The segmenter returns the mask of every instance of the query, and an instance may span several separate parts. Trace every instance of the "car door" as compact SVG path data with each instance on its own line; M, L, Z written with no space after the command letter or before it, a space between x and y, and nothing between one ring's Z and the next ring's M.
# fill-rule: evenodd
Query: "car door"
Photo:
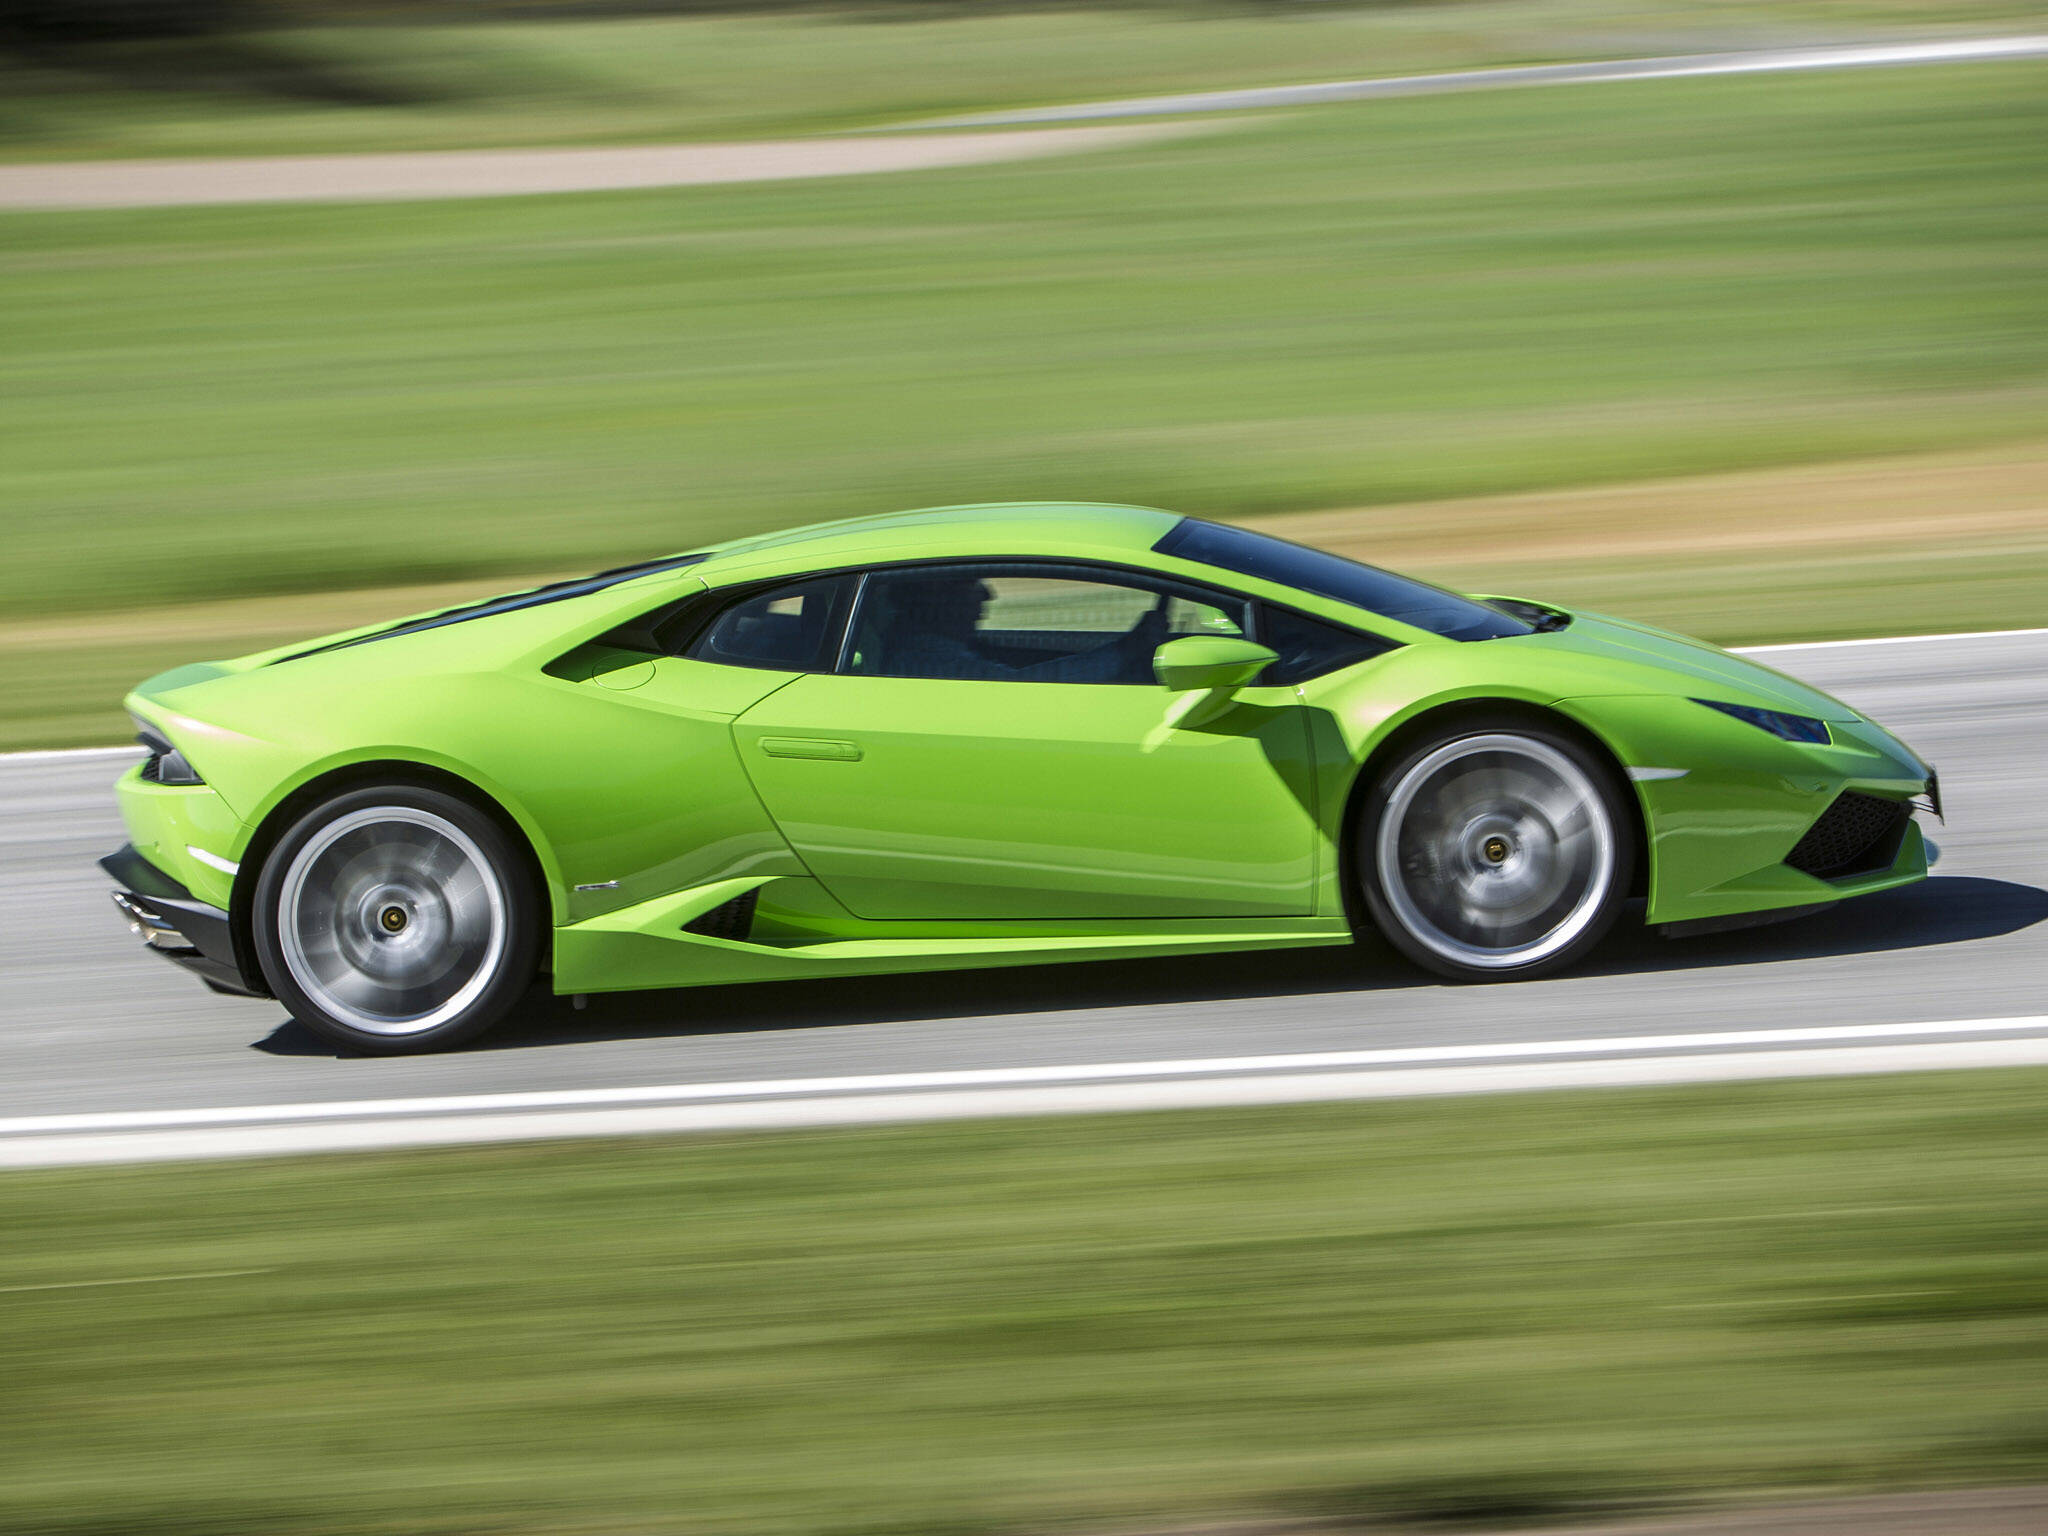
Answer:
M835 670L802 676L750 707L733 725L739 754L773 819L814 875L855 915L875 919L1034 920L1278 916L1310 911L1317 841L1307 720L1293 688L1246 687L1229 711L1190 730L1167 723L1174 698L1152 678L1151 652L1178 634L1243 634L1250 610L1245 599L1122 568L985 560L878 569L863 578Z

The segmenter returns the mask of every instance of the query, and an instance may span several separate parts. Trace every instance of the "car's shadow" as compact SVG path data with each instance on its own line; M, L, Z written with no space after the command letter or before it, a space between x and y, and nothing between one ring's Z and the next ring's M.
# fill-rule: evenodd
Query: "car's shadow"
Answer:
M1431 988L1446 985L1412 968L1376 940L1368 945L1260 952L1249 966L1246 952L595 995L583 1009L539 989L476 1050L520 1050L573 1043L879 1024L964 1016L1018 1015L1075 1010ZM1570 976L1591 977L1669 972L1877 954L1999 937L2048 920L2048 891L2013 881L1942 876L1787 922L1673 941L1629 921ZM253 1047L271 1054L332 1057L346 1055L289 1019Z

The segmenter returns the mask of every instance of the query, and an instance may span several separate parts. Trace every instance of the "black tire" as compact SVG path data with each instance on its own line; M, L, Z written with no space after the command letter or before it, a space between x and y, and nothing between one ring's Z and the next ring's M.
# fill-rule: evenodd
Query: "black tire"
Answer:
M439 1051L475 1038L498 1022L520 998L536 972L542 905L524 853L493 818L457 796L411 784L348 790L306 811L274 845L258 877L251 918L255 947L265 978L295 1019L329 1040L365 1054L395 1055Z
M1596 946L1610 930L1631 889L1637 838L1633 808L1611 763L1570 734L1515 714L1491 718L1469 716L1409 745L1370 783L1357 825L1354 866L1364 904L1382 935L1412 962L1460 982L1531 979L1567 968Z

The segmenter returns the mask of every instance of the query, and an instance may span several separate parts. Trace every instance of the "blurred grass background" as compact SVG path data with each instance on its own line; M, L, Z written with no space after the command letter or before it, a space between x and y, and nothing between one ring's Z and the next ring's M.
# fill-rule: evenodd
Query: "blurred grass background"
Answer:
M151 668L419 606L392 587L466 590L779 524L945 501L1063 497L1144 501L1227 518L1344 509L1318 538L1467 585L1605 605L1730 641L2041 623L2048 576L2041 445L2048 440L2048 66L2011 64L1425 97L1246 119L1173 141L1011 166L748 187L360 207L251 207L0 216L1 369L11 433L0 476L9 558L0 569L0 731L11 745L119 739L118 692ZM1911 455L1919 494L1874 522L1820 479L1743 483L1743 508L1696 497L1690 519L1658 519L1603 498L1555 503L1505 542L1519 503L1476 508L1469 498L1841 463L1848 478ZM2004 470L1948 483L1923 472L1960 449L1989 454ZM234 600L306 593L260 634Z
M1627 1092L1569 1093L236 1163L10 1174L0 1185L0 1225L33 1238L0 1248L0 1531L10 1536L221 1536L233 1532L528 1536L665 1531L896 1536L1158 1530L1174 1522L1286 1515L1504 1525L1689 1502L2038 1478L2048 1429L2047 1073L2031 1070Z
M2006 64L1594 86L1396 100L1200 123L1186 138L1007 166L763 185L448 202L1 214L0 747L121 740L120 693L146 672L770 525L974 499L1124 499L1253 520L1462 586L1580 602L1733 642L2048 623L2048 64ZM9 157L580 141L793 131L1015 102L1545 58L2025 26L2039 5L1895 0L1443 0L1410 6L872 7L649 16L642 7L264 6L247 13L292 23L218 38L9 53L0 74L0 151ZM279 57L356 81L323 97Z
M2022 30L2042 20L2041 0L1338 0L1124 0L550 0L0 0L0 32L9 11L199 12L216 20L201 36L131 37L86 48L42 48L12 64L0 47L0 159L233 154L712 139L826 131L951 113L1187 90L1645 54Z

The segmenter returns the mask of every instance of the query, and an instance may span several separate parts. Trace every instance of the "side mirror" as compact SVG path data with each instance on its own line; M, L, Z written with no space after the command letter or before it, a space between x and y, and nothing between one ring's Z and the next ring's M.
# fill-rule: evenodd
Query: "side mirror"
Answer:
M1279 658L1273 650L1238 637L1199 635L1179 638L1161 645L1154 654L1154 674L1165 688L1177 692L1200 690L1227 693L1247 685L1263 670Z

